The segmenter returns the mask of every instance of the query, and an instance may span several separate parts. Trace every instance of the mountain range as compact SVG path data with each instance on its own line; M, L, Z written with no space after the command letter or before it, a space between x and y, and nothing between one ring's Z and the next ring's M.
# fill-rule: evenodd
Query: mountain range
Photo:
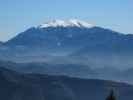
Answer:
M33 73L50 74L55 74L71 76L75 77L90 78L96 78L130 82L133 83L132 75L133 65L133 36L132 34L126 34L118 32L108 29L94 25L90 24L87 22L73 19L75 20L66 20L68 21L60 20L56 20L50 21L38 26L30 28L21 33L5 42L0 43L0 59L2 60L1 64L3 64L3 61L10 61L3 66L5 67L12 68L17 71ZM8 64L12 66L14 67L9 67ZM9 63L11 61L16 63Z
M75 78L63 76L54 76L35 74L24 74L20 73L10 70L4 68L0 68L0 99L5 100L89 100L87 99L94 100L105 100L108 95L109 95L111 90L113 89L114 91L114 95L116 96L117 100L132 100L133 96L132 94L133 92L133 86L128 84L123 83L119 83L111 81L100 80L94 79L87 79Z
M121 69L126 68L131 68L133 65L132 59L133 55L132 50L133 52L133 35L131 34L127 34L127 35L107 29L89 24L86 22L81 21L77 20L70 20L66 21L58 20L54 20L56 21L51 21L47 23L45 23L36 27L33 27L23 32L22 32L15 37L3 43L0 47L0 58L4 60L11 60L17 62L30 62L37 61L55 63L77 63L98 67L113 66L121 68Z

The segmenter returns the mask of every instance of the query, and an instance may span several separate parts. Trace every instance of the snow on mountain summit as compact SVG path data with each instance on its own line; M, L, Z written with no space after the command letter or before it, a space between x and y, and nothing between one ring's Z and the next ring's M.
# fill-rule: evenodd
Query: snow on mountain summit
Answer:
M83 21L75 19L71 19L69 20L53 20L45 23L39 26L39 28L43 28L52 27L82 27L89 28L93 27L93 25L88 23L88 22Z

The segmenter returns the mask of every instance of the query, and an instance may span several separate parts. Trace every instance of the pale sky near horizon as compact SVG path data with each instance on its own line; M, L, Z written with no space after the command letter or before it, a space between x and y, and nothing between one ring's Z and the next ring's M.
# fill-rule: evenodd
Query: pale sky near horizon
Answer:
M133 0L0 0L0 41L5 41L16 35L21 32L24 31L30 27L38 25L48 20L53 19L72 19L74 18L87 21L90 23L100 26L112 29L113 30L124 33L132 33L133 35Z

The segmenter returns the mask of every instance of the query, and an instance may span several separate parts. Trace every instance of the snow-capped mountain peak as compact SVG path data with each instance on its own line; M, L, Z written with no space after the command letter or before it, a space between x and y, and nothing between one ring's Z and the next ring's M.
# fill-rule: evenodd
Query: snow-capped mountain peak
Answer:
M69 20L53 20L45 23L39 26L39 28L43 28L52 27L82 27L89 28L93 27L93 25L88 23L88 22L83 21L75 19L71 19Z

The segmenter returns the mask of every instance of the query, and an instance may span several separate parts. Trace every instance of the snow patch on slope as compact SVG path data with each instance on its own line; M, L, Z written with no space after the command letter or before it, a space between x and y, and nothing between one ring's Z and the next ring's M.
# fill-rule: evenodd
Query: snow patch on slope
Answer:
M52 27L80 27L89 28L93 27L93 25L88 23L88 22L83 21L75 19L71 19L69 20L53 20L45 23L39 26L39 28L43 28Z

